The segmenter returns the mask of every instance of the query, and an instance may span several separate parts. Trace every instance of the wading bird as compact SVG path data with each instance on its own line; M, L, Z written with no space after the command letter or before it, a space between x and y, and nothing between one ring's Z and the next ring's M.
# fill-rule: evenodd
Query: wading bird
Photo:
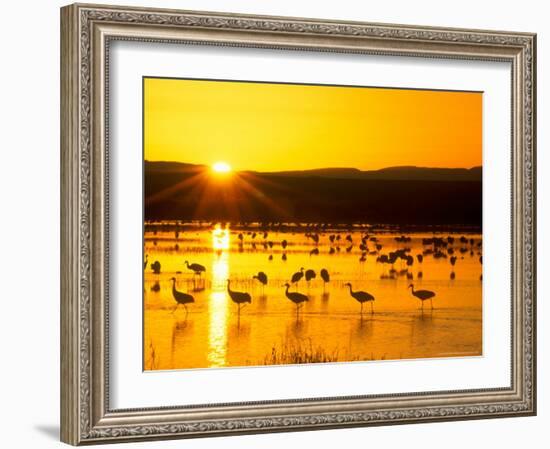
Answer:
M200 277L202 274L202 273L206 271L206 268L204 266L197 263L188 264L190 263L187 260L184 262L188 269L194 272L194 275L196 275Z
M287 298L293 302L296 306L296 314L298 315L299 310L302 306L304 302L308 301L309 299L306 295L296 292L289 292L290 283L286 283L285 285L286 289L285 294Z
M301 266L300 271L294 273L291 278L291 283L294 284L298 283L301 280L304 275L304 268L302 267Z
M329 273L327 269L323 268L320 272L320 275L324 283L323 282L323 287L324 287L323 291L325 291L326 285L326 284L330 282L330 277Z
M257 273L259 274L253 276L253 279L257 279L262 285L262 291L264 287L268 282L268 278L266 274L267 273L265 273L261 271Z
M413 284L410 284L408 288L411 288L411 292L413 296L414 296L420 300L422 305L421 307L423 310L423 307L424 301L429 299L431 304L431 308L433 309L433 304L432 299L436 296L435 292L427 290L415 290Z
M228 279L227 282L227 290L230 297L232 301L238 305L238 313L240 317L241 306L247 305L245 304L247 303L251 303L251 297L249 293L245 292L239 292L231 290L230 285L230 279Z
M155 261L155 262L151 264L151 268L155 275L156 274L160 274L161 270L161 265L159 261Z
M172 313L175 313L176 309L178 308L180 304L184 306L186 311L186 316L188 312L187 304L192 303L195 301L193 296L189 294L178 291L175 286L176 282L176 278L172 277L170 280L172 281L172 294L174 299L177 303Z
M366 302L370 302L371 308L371 315L373 312L373 303L375 299L372 295L367 292L363 291L354 291L353 292L351 283L346 283L345 286L349 287L350 295L355 299L361 304L361 316L363 313L363 304Z
M316 278L316 274L314 270L310 269L309 269L305 271L305 278L308 284L308 287L309 289L310 281Z
M144 267L143 269L145 270L147 266L148 262L148 254L146 254L145 257L144 263Z

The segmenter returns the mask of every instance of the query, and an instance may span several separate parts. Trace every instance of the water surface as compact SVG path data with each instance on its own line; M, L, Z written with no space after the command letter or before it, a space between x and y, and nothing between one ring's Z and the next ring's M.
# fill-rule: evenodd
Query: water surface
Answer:
M210 224L147 223L144 249L148 262L144 275L144 370L228 367L273 364L466 356L482 355L482 325L481 236L461 230L438 232L396 232L391 229L362 227L314 230L301 226L287 226L263 230L258 226L214 226ZM307 295L310 299L298 313L294 304L285 295L285 283L302 267L316 271L316 278L308 283L304 278L290 289ZM227 279L231 279L231 289L251 294L252 302L243 307L240 314L227 293ZM349 294L348 281L357 290L367 291L375 297L372 314L370 303L365 303L362 315L360 304ZM172 294L172 277L177 278L176 289L191 294L196 301L187 307L177 306ZM415 260L410 267L404 259L399 259L392 265L379 262L379 256L403 249ZM407 288L412 282L417 290L426 289L436 292L432 310L428 300L423 304ZM203 265L207 271L199 277L185 266L185 260ZM269 278L266 287L251 277L260 271L265 272ZM330 282L324 283L318 274L323 267L330 273ZM427 241L435 236L448 242L442 248ZM157 260L161 266L160 273L154 273L150 265ZM359 248L368 233L365 261L361 261L365 248ZM450 262L452 256L457 257L454 268ZM416 257L423 253L422 264Z

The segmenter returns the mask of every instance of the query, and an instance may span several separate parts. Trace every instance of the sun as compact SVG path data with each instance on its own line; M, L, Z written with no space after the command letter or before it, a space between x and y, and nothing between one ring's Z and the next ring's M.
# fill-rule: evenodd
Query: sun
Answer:
M218 161L212 165L212 169L215 173L224 174L231 172L231 166L227 163L223 161Z

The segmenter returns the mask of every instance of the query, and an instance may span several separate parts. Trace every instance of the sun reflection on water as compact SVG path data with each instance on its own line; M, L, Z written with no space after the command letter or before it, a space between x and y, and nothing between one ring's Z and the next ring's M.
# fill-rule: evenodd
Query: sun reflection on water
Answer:
M208 359L212 367L226 366L227 340L227 329L228 307L226 288L226 281L229 275L229 253L224 251L221 255L213 257L212 270L212 285L211 292L209 296L209 327L208 338L209 346ZM213 247L220 250L229 248L229 230L217 227L212 231L213 243Z
M212 245L214 250L228 250L230 247L230 236L228 228L224 228L218 223L212 231Z

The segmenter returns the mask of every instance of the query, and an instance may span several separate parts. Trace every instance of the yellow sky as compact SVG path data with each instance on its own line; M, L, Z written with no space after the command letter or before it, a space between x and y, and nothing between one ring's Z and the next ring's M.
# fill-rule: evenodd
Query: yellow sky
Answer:
M411 165L433 167L469 167L482 165L482 93L298 85L284 84L158 79L145 78L144 83L144 156L147 161L175 161L211 165L218 161L226 161L235 170L275 171L333 167L353 167L361 169L375 169L399 165Z

